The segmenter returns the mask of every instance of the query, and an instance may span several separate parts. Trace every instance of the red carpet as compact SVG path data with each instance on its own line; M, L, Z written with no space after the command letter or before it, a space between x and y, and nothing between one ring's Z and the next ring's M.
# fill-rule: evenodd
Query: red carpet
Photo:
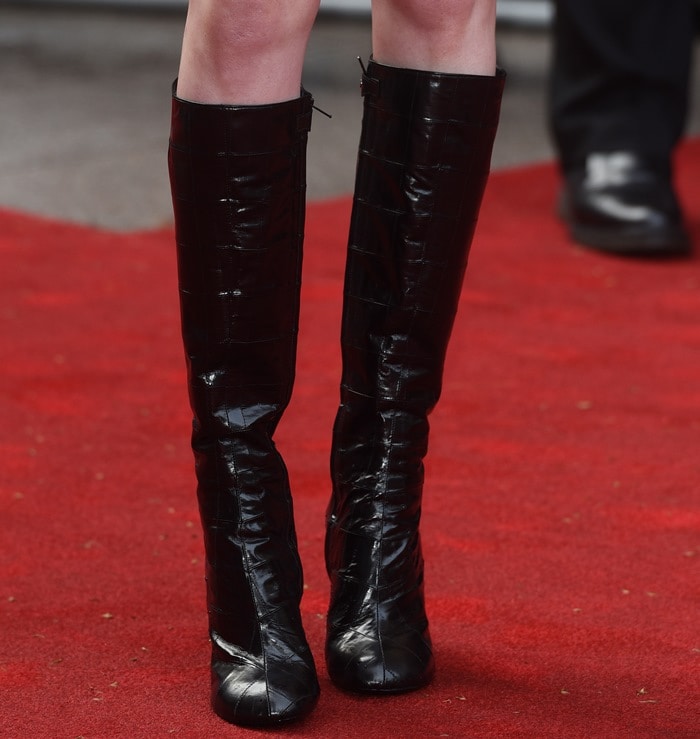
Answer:
M329 685L321 662L327 582L322 564L323 514L328 493L328 448L339 374L337 340L348 199L310 207L298 385L279 438L293 477L299 533L308 587L302 610L322 673L323 698L311 720L282 734L303 737L699 737L700 718L700 259L657 263L616 259L574 248L552 215L557 178L551 165L496 174L489 186L451 351L442 405L434 415L424 522L429 606L439 668L435 684L421 693L381 700L342 695ZM115 234L0 212L2 359L1 406L0 737L163 737L264 736L228 726L210 714L201 550L188 439L189 424L177 314L172 233ZM700 246L700 141L685 145L678 162L679 187Z

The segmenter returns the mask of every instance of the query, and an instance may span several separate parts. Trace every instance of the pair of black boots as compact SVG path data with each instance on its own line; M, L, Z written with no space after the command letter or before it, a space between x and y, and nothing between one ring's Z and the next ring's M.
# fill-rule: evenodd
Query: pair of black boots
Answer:
M326 660L331 679L342 689L372 693L393 693L419 688L431 680L434 666L423 595L423 564L419 534L424 455L427 449L428 415L440 396L444 358L460 294L469 249L488 172L505 76L481 77L397 69L371 62L363 78L364 113L348 252L341 340L343 363L341 402L333 432L332 487L325 552L332 590L327 626ZM229 723L254 726L276 725L306 716L320 693L313 658L304 634L299 607L303 587L287 472L272 437L291 394L295 370L305 203L305 155L313 99L304 91L298 100L250 107L203 105L174 98L169 160L175 216L183 337L187 360L199 504L204 534L212 664L212 707Z

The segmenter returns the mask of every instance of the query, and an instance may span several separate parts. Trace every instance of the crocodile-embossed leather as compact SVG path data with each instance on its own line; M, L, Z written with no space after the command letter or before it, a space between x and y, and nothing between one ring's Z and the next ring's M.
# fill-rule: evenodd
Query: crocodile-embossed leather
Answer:
M303 587L301 566L297 551L287 471L273 441L274 431L289 401L294 378L305 201L305 152L313 102L306 92L299 99L279 104L244 107L197 104L174 97L169 162L175 218L183 338L187 360L190 401L194 416L192 439L198 485L197 491L205 544L208 612L212 645L212 704L217 715L239 725L266 726L299 719L315 706L319 690L313 659L303 631L299 607Z
M482 77L398 69L371 62L363 78L364 113L347 259L342 331L343 372L340 405L335 423L332 456L333 495L328 510L326 557L332 592L327 627L326 659L331 679L341 688L363 692L399 692L422 687L433 678L434 663L424 603L423 568L419 528L429 414L440 396L445 355L460 295L469 250L488 173L505 75Z

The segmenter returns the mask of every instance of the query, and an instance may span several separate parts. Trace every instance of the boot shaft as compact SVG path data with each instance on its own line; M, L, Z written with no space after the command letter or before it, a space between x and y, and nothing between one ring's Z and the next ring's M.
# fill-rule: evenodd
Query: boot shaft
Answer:
M468 256L489 169L505 77L501 71L494 77L442 74L393 68L371 62L363 79L364 113L348 249L342 331L343 376L340 409L335 429L334 474L337 482L384 490L413 490L422 487L422 458L427 450L428 415L440 396L444 361L461 291Z
M258 415L275 424L278 413L266 408L254 409L263 402L281 411L288 402L294 373L305 206L306 142L311 119L312 97L305 92L299 99L280 104L242 107L206 105L184 101L174 96L169 161L175 217L183 339L187 357L193 410L202 428L218 414L211 409L228 404L227 396L212 401L212 395L229 396L232 389L236 391L237 401L230 405L254 410L244 415L227 414L229 431L255 423ZM207 396L207 405L200 409L199 396Z
M256 623L278 609L297 621L302 582L297 554L287 470L273 442L274 430L290 398L294 377L305 204L305 153L312 99L306 92L299 99L280 104L245 107L197 104L174 97L169 162L174 208L183 342L187 359L189 395L194 418L192 438L206 554L210 624L218 639L259 653L262 648ZM269 582L284 582L286 587L269 589Z
M491 77L436 73L393 68L371 62L361 84L364 101L363 127L359 149L345 291L347 311L352 311L355 300L374 303L376 311L364 310L364 321L346 320L344 329L368 321L379 337L403 336L408 343L403 349L409 355L440 358L446 344L489 171L492 148L498 120L504 74ZM406 315L431 315L432 332L408 336Z

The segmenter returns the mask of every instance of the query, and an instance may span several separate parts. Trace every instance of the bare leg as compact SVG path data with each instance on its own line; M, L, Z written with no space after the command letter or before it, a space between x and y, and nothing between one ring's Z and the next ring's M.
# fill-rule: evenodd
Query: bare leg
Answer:
M495 73L496 58L495 35L495 0L372 0L373 26L372 37L374 58L377 62L391 66L442 72L491 76Z
M196 102L241 105L255 105L285 101L299 97L303 61L309 36L319 6L319 0L285 0L279 3L272 0L190 0L184 36L178 83L178 97Z

